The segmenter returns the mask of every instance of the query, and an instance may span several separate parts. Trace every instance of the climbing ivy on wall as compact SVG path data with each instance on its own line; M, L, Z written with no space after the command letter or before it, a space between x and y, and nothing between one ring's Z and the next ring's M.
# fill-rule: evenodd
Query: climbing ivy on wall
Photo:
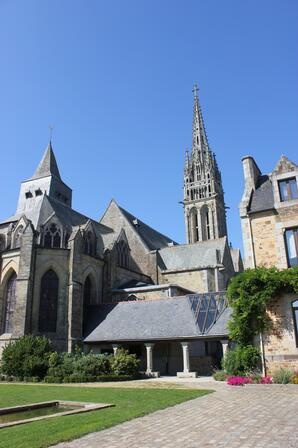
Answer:
M232 309L231 319L229 323L229 331L230 337L240 345L245 346L252 344L254 336L270 328L270 320L266 310L269 301L275 298L282 293L298 293L298 266L279 271L275 268L266 268L248 269L232 279L228 287L227 294L229 304Z

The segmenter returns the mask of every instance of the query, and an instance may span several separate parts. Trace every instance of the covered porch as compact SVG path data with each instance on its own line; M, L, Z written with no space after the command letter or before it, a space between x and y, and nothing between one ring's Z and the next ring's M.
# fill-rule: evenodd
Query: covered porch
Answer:
M183 377L193 377L199 375L210 375L213 369L219 368L221 360L228 346L228 337L227 324L231 311L227 308L224 293L210 293L165 299L124 302L103 306L101 310L100 322L85 340L86 348L96 353L116 353L119 347L125 348L131 353L135 353L141 361L141 370L149 376L168 375L175 375Z
M118 349L121 347L136 355L141 362L141 371L145 373L149 376L172 376L176 375L186 377L211 375L213 370L220 368L220 364L223 356L228 346L228 340L211 340L197 339L199 340L181 341L166 341L144 342L125 342L109 344L96 344L91 346L94 353L111 353L116 354Z

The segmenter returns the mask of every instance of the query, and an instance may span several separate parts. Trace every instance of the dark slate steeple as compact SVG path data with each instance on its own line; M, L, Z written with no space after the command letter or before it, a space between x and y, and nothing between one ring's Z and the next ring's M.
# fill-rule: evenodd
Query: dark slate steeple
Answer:
M36 179L52 175L56 177L61 180L61 178L56 160L53 150L51 141L50 141L40 162L34 174L31 179Z
M33 176L25 182L22 182L17 209L17 213L24 213L31 212L38 207L44 196L46 196L59 202L66 206L71 207L72 199L72 190L62 181L52 146L51 140L50 141L38 166Z

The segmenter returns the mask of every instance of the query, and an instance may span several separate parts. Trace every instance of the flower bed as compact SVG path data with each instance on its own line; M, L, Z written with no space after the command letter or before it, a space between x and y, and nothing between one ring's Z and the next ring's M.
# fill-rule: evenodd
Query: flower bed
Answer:
M270 376L265 376L263 377L259 375L253 375L248 377L240 376L229 376L227 379L227 384L233 386L242 386L246 384L272 384L272 377Z

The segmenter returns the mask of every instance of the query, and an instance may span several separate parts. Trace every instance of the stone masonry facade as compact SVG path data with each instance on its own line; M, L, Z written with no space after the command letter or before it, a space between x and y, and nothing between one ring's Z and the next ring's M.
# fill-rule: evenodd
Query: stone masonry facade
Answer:
M279 269L285 269L298 264L297 254L298 250L298 166L283 155L272 173L263 175L252 157L248 156L243 158L244 180L245 184L244 191L240 205L240 212L244 250L244 268L275 267ZM295 309L294 305L298 299L297 295L284 295L272 298L267 311L273 325L271 330L264 335L264 353L269 374L278 368L283 367L293 370L298 368L298 322L295 316Z

